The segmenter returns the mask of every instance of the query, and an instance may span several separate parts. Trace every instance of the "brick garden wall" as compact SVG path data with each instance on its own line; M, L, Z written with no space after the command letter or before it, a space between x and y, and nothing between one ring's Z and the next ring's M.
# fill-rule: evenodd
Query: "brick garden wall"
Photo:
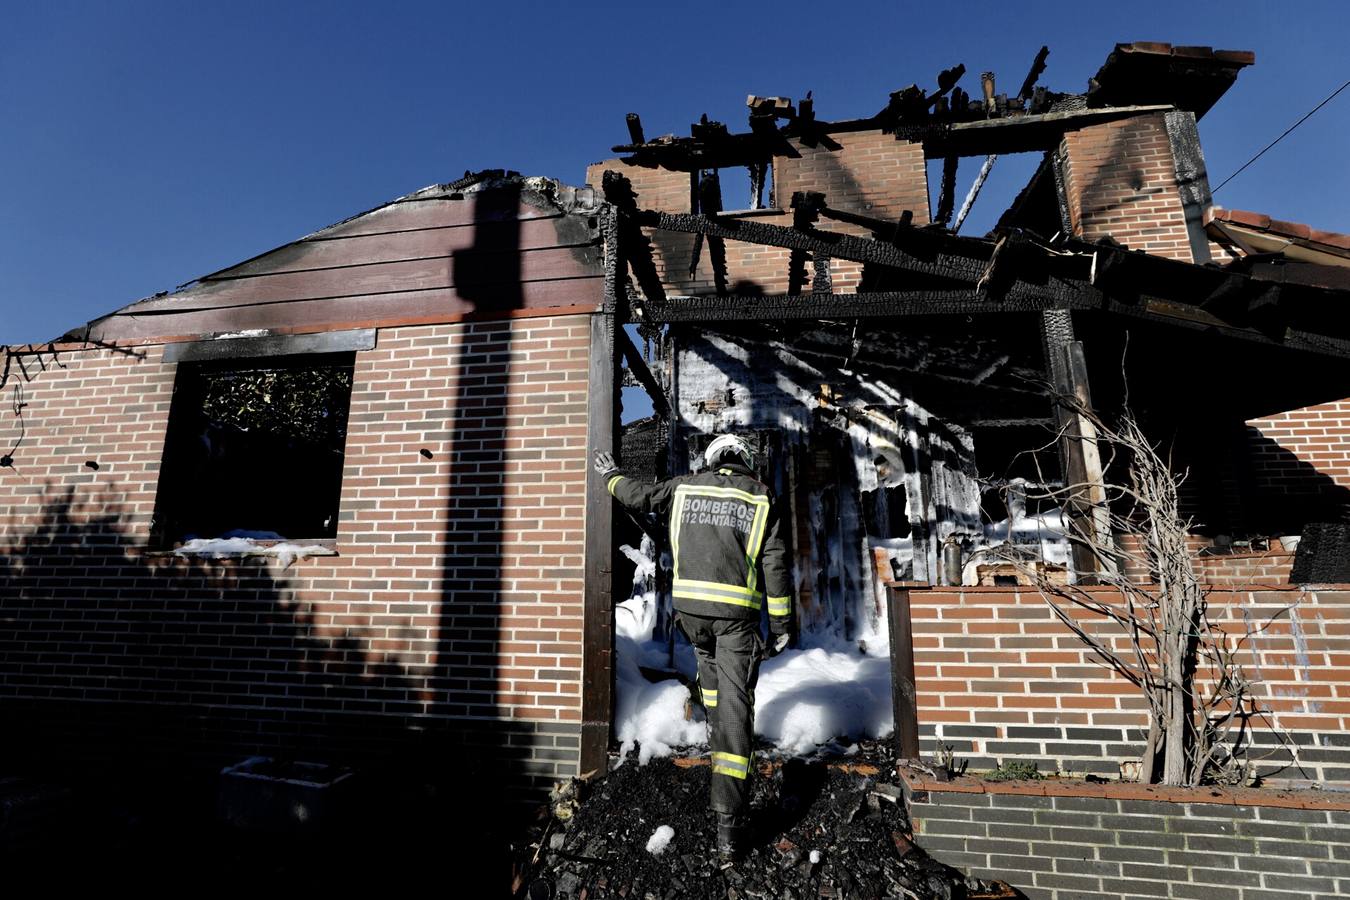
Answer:
M259 751L336 761L446 759L465 747L492 748L471 758L506 767L516 788L533 788L575 771L579 745L588 321L587 315L381 329L375 349L357 354L336 547L339 555L298 561L288 569L256 558L207 560L154 555L148 540L176 366L161 362L162 346L142 346L127 352L69 346L24 384L26 436L0 483L0 715L6 722L6 754L197 755L215 763ZM0 441L8 449L18 438L17 420L0 418Z
M1199 900L1323 900L1350 895L1350 805L1333 798L1267 794L1257 790L1235 792L1150 789L1135 785L1042 785L1034 782L1004 785L959 782L952 785L918 784L910 790L910 810L917 843L936 858L977 877L1003 879L1034 900L1165 897Z
M920 726L925 757L947 745L972 771L991 770L1009 758L1035 762L1042 772L1120 774L1120 765L1140 759L1146 724L1143 699L1130 684L1094 659L1079 639L1066 629L1035 590L967 587L910 592ZM1266 628L1248 638L1238 657L1270 719L1294 744L1294 753L1282 746L1267 724L1254 722L1260 771L1275 778L1350 781L1350 591L1262 586L1247 590L1214 589L1209 595L1212 616L1236 640L1252 629ZM1080 611L1078 621L1119 649L1127 649L1124 636L1104 621Z

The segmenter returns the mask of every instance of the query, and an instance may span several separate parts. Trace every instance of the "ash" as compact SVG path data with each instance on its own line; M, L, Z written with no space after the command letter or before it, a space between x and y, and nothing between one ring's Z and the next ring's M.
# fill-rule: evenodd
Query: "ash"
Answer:
M710 771L707 765L682 766L668 758L654 758L645 766L626 764L590 785L575 780L555 791L555 815L536 828L533 843L519 855L516 897L568 900L710 898L737 900L828 898L963 898L990 888L936 861L914 845L900 787L890 779L816 761L793 759L757 775L753 790L750 847L735 863L720 863L715 852L715 821L708 807ZM673 828L673 837L661 855L649 854L645 848L655 829ZM863 771L894 772L883 764Z

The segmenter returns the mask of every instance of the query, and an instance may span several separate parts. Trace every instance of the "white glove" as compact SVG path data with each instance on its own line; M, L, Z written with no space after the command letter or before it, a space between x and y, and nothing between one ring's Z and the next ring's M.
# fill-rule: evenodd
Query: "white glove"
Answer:
M771 634L766 648L766 658L772 658L778 655L786 649L791 639L790 633L776 634Z
M602 477L606 477L618 471L613 455L610 453L602 451L596 451L594 459L594 470Z

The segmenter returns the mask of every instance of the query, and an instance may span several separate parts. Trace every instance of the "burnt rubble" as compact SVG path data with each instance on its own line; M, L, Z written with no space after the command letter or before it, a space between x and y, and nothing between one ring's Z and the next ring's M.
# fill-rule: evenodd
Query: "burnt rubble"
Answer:
M838 765L795 758L775 767L763 766L753 788L750 848L735 863L719 863L715 850L715 821L708 807L710 768L659 758L641 766L632 757L606 777L589 784L575 780L555 790L553 808L542 816L529 842L519 852L514 896L540 900L716 898L730 900L769 898L964 898L1016 896L1003 885L970 879L929 857L913 840L901 788L890 776L894 766ZM673 829L674 835L659 855L647 851L648 842L662 825Z

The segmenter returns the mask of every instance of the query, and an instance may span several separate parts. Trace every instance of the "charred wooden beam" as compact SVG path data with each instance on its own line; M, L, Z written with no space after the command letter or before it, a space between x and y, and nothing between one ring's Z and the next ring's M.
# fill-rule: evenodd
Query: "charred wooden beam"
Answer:
M816 294L826 294L831 293L833 288L832 283L831 263L829 256L816 255L813 260L812 292Z
M983 271L985 261L969 256L962 256L939 249L941 242L928 235L922 251L912 253L894 243L884 243L864 238L815 229L805 232L794 229L746 220L723 218L714 220L704 216L675 214L649 210L639 214L641 224L663 230L715 236L727 239L800 250L860 262L891 266L919 274L974 283Z
M954 209L954 199L955 185L959 162L959 156L949 155L944 160L939 200L934 220L935 224L946 227L950 220Z
M985 160L964 201L961 209L952 228L954 232L959 230L965 219L968 215L997 159L997 154L990 154Z
M1091 547L1110 547L1111 541L1107 496L1095 429L1085 412L1091 413L1092 404L1082 343L1074 340L1062 342L1052 336L1051 341L1059 344L1055 351L1060 357L1053 369L1057 399L1055 414L1060 435L1064 483L1068 492L1065 510L1071 522L1070 533L1091 539L1071 541L1071 556L1079 584L1096 584L1105 562Z
M820 192L795 192L791 200L791 207L793 211L793 229L808 233L819 218L820 212L825 206L825 196ZM810 253L802 249L795 249L790 252L789 262L788 295L799 296L806 281L806 263L810 257Z
M647 365L640 352L624 329L617 328L615 338L624 359L627 363L627 369L650 397L655 412L662 417L670 416L671 408L664 391Z
M877 239L892 242L898 237L901 231L912 227L913 210L904 210L899 221L887 220L823 206L818 210L821 217L850 224L854 224L871 230Z
M635 113L629 113L626 117L626 124L632 144L639 145L646 143L643 129L639 115Z
M770 164L769 160L763 160L750 166L750 209L763 209L763 194L768 175Z
M1054 112L1044 111L990 118L980 115L978 119L956 122L925 133L921 136L926 158L942 158L950 154L962 156L985 156L991 153L1006 154L1021 152L1053 150L1058 146L1065 133L1088 126L1154 112L1164 112L1172 108L1164 105L1149 105L1096 109L1071 109ZM1040 102L1046 107L1056 95L1045 94ZM973 104L984 108L980 100Z
M888 620L890 632L892 691L897 759L916 760L920 757L916 679L909 588L891 587L887 591L889 601Z
M650 242L642 232L639 223L640 214L636 205L637 197L629 180L620 173L610 170L602 175L602 187L606 200L614 205L618 214L615 225L616 231L616 243L615 252L626 262L644 295L649 299L664 299L665 292L654 263Z
M1049 53L1048 46L1042 46L1037 54L1017 96L1019 100L1025 101L1031 98L1037 81L1046 67L1046 59Z
M983 300L1000 300L1016 279L1016 273L1024 259L1023 251L1027 246L1027 241L1019 230L1006 230L1000 233L996 241L993 253L985 270L976 284L975 290L978 297Z
M588 464L586 468L586 525L583 594L583 671L579 773L607 771L614 705L613 636L613 577L620 553L614 537L614 502L599 474ZM591 315L587 418L587 464L596 450L621 454L619 361L615 338L627 313L621 233L625 216L617 210L603 214L602 221L606 249L603 311ZM609 183L611 173L605 173L605 181Z
M1178 110L1165 113L1164 120L1174 163L1174 169L1186 224L1193 262L1201 266L1212 261L1209 238L1204 226L1204 215L1211 205L1212 199L1206 168L1200 145L1195 114L1189 111Z
M644 305L643 314L652 321L661 323L846 319L930 315L967 315L979 313L1033 313L1048 309L1063 309L1068 301L1026 289L996 305L981 301L968 289L837 294L814 293L807 299L790 294L726 297L678 297ZM1071 303L1080 308L1088 308L1086 301Z
M1068 348L1074 341L1073 321L1068 310L1044 311L1041 316L1041 331L1047 378L1055 393L1051 406L1059 436L1058 448L1062 481L1072 491L1064 510L1071 523L1071 534L1089 534L1093 529L1090 505L1080 491L1087 478L1079 435L1079 416L1073 411L1072 402L1076 394L1074 376L1070 370ZM1071 563L1080 583L1094 583L1097 568L1095 555L1087 544L1074 539L1070 544Z
M986 71L981 74L981 85L984 107L986 114L992 116L996 109L996 101L995 97L996 85L995 73L991 71Z
M699 184L699 210L704 215L712 218L723 210L719 175L715 172L703 174ZM725 296L728 292L725 244L722 238L710 234L706 236L709 253L709 259L713 274L716 293L720 296Z
M1090 516L1097 546L1103 548L1111 547L1113 542L1103 468L1095 428L1090 419L1081 413L1076 416L1077 452L1080 458L1084 479L1082 495ZM1065 349L1067 371L1073 396L1079 410L1094 411L1091 395L1083 342L1074 340ZM1097 558L1098 571L1114 570L1112 560Z

